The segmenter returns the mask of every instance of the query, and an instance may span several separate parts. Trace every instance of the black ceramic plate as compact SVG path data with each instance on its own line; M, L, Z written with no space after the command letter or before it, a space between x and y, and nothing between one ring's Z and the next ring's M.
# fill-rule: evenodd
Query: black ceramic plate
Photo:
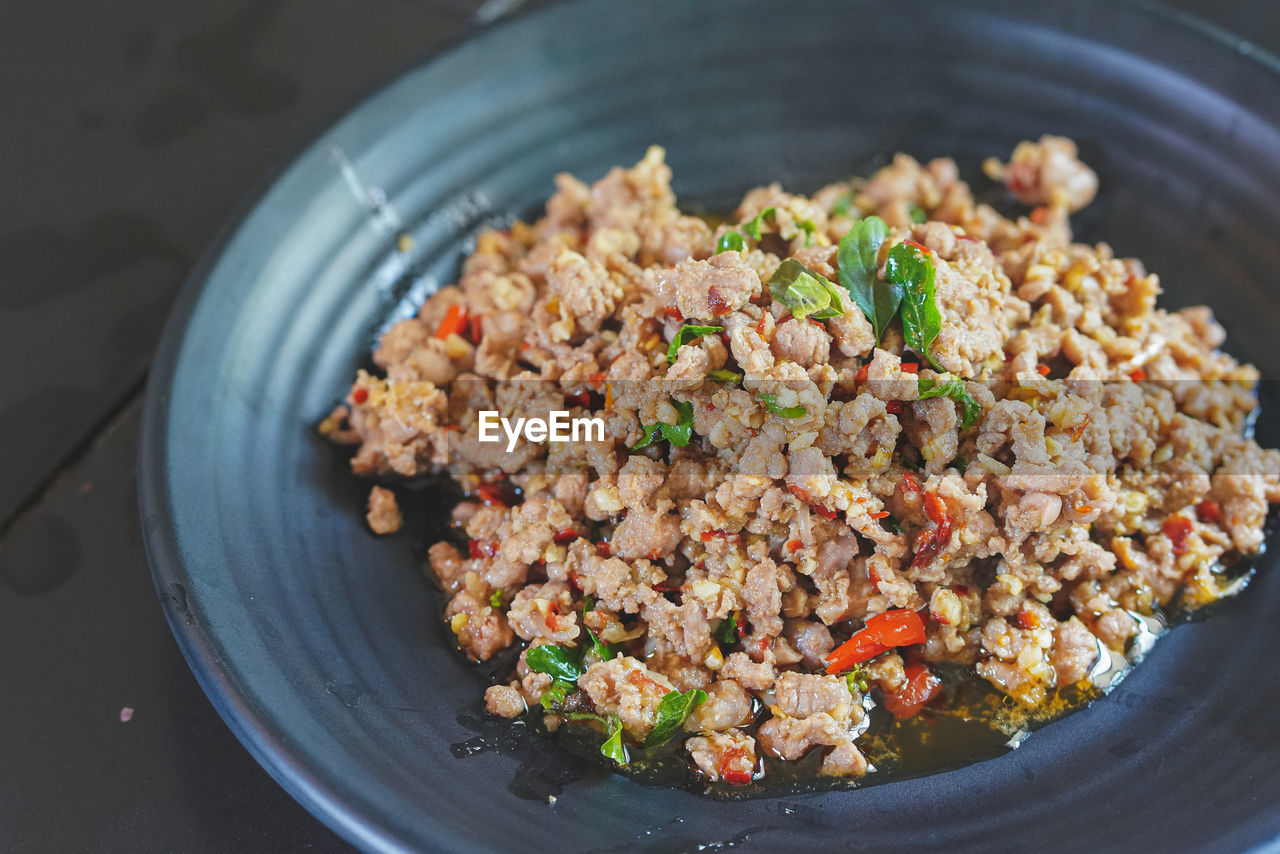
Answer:
M1105 240L1163 274L1167 304L1212 303L1230 331L1229 349L1279 378L1280 76L1275 61L1168 14L1116 2L718 2L585 0L530 14L488 31L397 79L316 141L266 190L194 276L179 302L154 366L142 448L142 512L156 583L178 640L206 691L234 731L284 787L342 835L365 849L674 850L924 850L1240 849L1274 843L1280 830L1280 688L1273 661L1280 644L1280 569L1264 558L1255 584L1211 620L1177 628L1112 695L1036 734L1013 754L949 773L854 792L723 803L590 770L542 740L506 735L476 714L485 680L453 654L407 538L373 539L362 526L361 497L338 452L314 437L313 425L331 406L406 291L450 280L471 235L487 221L534 212L560 169L589 179L665 144L683 202L709 210L726 209L747 187L777 179L802 192L873 167L897 149L923 156L954 155L967 168L1047 131L1073 136L1102 178L1101 198L1077 223L1083 240ZM396 251L399 230L415 238L409 254ZM1279 435L1264 419L1260 437L1274 445ZM479 752L451 748L481 735Z

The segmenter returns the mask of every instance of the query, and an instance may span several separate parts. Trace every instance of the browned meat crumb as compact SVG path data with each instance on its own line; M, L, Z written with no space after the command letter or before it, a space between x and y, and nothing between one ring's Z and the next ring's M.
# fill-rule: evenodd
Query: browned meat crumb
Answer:
M375 534L384 535L395 533L400 530L403 520L395 495L392 491L380 486L374 486L369 495L367 509L366 520L370 528Z

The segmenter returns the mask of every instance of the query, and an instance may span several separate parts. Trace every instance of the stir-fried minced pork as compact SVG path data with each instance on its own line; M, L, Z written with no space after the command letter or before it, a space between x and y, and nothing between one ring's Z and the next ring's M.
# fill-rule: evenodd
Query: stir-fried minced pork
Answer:
M469 496L453 511L455 538L429 548L429 566L450 598L444 617L468 657L480 661L521 643L515 671L486 693L486 709L507 718L541 707L552 724L585 719L609 735L605 754L625 762L625 745L679 737L694 769L708 780L744 785L764 774L760 756L789 762L822 750L821 774L859 776L868 768L856 740L873 702L902 719L947 699L934 669L962 666L1030 708L1089 677L1105 648L1122 651L1144 615L1175 600L1193 607L1222 596L1221 567L1260 548L1268 504L1280 500L1280 454L1245 438L1258 372L1219 351L1225 333L1207 308L1158 308L1159 277L1104 245L1073 244L1067 216L1093 200L1098 182L1068 139L1020 143L1008 164L989 160L985 171L1034 210L1014 220L976 202L950 159L922 164L903 154L865 181L836 182L805 198L772 185L749 192L729 222L714 227L677 210L661 148L589 186L563 174L541 220L481 233L457 280L384 334L373 360L385 376L362 372L322 432L358 448L352 463L357 474L411 477L447 469ZM512 439L484 418L554 419L553 412L600 422L567 442L528 432ZM368 522L379 533L399 526L394 497L375 487Z

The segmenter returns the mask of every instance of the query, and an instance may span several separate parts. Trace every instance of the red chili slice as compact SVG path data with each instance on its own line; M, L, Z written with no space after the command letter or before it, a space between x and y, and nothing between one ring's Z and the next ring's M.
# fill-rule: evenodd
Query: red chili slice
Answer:
M941 691L942 683L924 664L917 663L906 666L906 680L898 690L885 695L882 706L898 720L904 720L915 716Z
M1206 523L1221 524L1222 518L1220 505L1215 501L1207 499L1196 505L1196 514L1201 521Z
M501 487L494 484L483 483L478 485L475 489L476 494L480 497L485 505L493 505L505 507L510 506Z
M855 633L850 639L827 655L825 659L828 663L827 672L833 674L844 671L893 647L914 645L925 642L926 636L924 621L917 612L904 608L890 610L868 618L864 627Z
M1172 543L1172 550L1175 555L1180 555L1186 553L1188 547L1187 538L1191 532L1192 524L1191 520L1184 516L1172 516L1163 523L1162 530Z

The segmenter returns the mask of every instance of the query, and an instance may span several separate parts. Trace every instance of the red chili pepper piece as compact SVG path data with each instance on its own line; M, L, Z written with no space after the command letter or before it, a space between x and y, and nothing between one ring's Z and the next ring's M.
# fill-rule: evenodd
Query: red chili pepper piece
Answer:
M470 316L470 338L474 344L479 345L483 338L483 328L482 324L483 318L480 314L474 314Z
M919 364L914 362L905 362L900 365L901 372L916 374L919 370Z
M485 505L493 505L505 507L510 506L505 496L501 487L495 484L481 483L475 489L476 494L480 497Z
M906 680L897 691L886 694L883 700L883 707L899 720L904 720L915 716L941 691L942 683L924 664L916 663L905 667Z
M368 399L369 393L367 389L363 387L359 387L354 389L351 396L354 403L357 404L364 404Z
M575 395L566 395L566 400L571 403L583 408L591 408L591 394L585 390Z
M913 240L908 239L903 241L905 243L916 248L925 255L929 255L933 253L929 248Z
M596 544L596 550L598 555L602 557L608 558L612 555L610 542L603 541Z
M827 672L833 674L849 669L855 664L869 659L893 647L913 645L926 641L925 623L918 613L909 609L901 608L891 610L868 618L864 627L855 633L850 639L827 655L825 659L828 663Z
M1221 509L1219 504L1215 501L1207 499L1196 505L1196 514L1201 521L1207 523L1220 524L1222 521Z
M1142 382L1146 377L1146 373L1144 369L1138 368L1128 374L1130 379L1135 382Z
M569 529L565 529L555 533L553 537L553 542L558 545L566 545L578 539L581 535L575 530Z
M952 529L952 521L946 510L945 505L935 492L927 492L925 498L925 508L927 517L936 524L935 528L922 531L917 535L912 566L917 567L925 565L934 559L950 540Z
M786 547L789 552L793 553L799 550L803 547L802 541L798 539L793 539L786 542Z
M869 363L863 365L856 374L856 381L859 383L863 383L868 381L869 369Z
M594 389L599 390L601 386L605 383L607 377L604 372L596 372L589 375L587 381Z
M467 328L468 322L467 317L468 313L465 307L457 303L448 307L445 315L435 333L436 339L446 339L452 334L460 334Z
M885 407L887 413L896 415L903 413L903 405L902 401L897 400L894 400L886 402Z
M1036 367L1037 372L1042 376L1048 376L1050 372L1050 369L1048 365L1043 363L1039 363Z
M1175 555L1183 554L1188 550L1187 539L1191 531L1192 525L1191 520L1184 516L1172 516L1165 520L1162 526L1162 530L1172 543L1172 550Z
M474 539L469 541L469 557L472 559L477 559L493 557L497 552L497 547L495 543L479 541Z
M877 511L869 514L870 518L878 520L888 517L891 514L887 511Z
M673 305L670 305L663 308L664 313L669 317L679 322L683 322L684 318L677 306Z
M921 485L919 480L912 472L904 472L901 478L899 485L900 489L905 493L914 493L918 494L921 490Z

